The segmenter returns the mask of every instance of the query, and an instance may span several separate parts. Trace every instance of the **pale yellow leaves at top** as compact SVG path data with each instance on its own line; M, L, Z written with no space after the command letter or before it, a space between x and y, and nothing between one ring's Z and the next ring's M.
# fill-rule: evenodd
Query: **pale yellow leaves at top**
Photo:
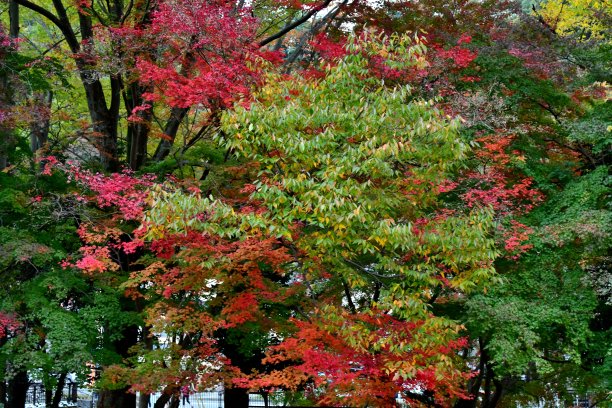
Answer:
M541 8L538 13L557 34L564 36L575 36L578 41L597 40L601 40L610 41L609 31L610 31L609 21L612 14L612 1L608 0L549 0L542 3Z

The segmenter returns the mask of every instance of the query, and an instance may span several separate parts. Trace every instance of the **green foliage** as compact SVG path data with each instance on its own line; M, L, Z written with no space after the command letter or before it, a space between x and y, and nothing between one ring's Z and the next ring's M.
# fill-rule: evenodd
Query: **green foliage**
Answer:
M465 320L470 334L480 338L486 343L485 350L491 357L497 376L517 379L509 389L510 396L526 403L530 394L533 401L550 401L561 397L571 402L576 392L582 395L589 394L598 399L609 386L611 330L609 323L602 325L601 314L607 312L606 300L591 273L593 266L605 261L612 237L612 221L609 205L610 190L607 169L602 167L571 182L544 205L528 216L536 231L530 240L535 247L517 262L498 261L498 270L504 271L504 281L485 295L472 296L466 303Z
M393 335L378 337L377 328L361 324L347 325L340 337L359 352L385 352L392 355L383 370L390 376L408 381L423 370L440 370L451 375L439 381L453 390L461 381L452 359L432 355L426 363L402 361L403 352L448 347L460 329L453 319L432 313L430 300L442 293L472 293L494 282L493 260L497 255L492 237L493 213L489 208L449 210L441 199L441 186L465 166L471 147L458 133L459 122L448 119L432 102L414 98L406 86L389 87L371 71L368 61L375 55L388 54L394 69L418 67L422 62L423 45L400 36L352 40L349 46L350 54L326 71L325 78L315 81L297 77L287 81L273 76L248 107L239 107L223 116L219 143L244 163L243 167L258 172L241 190L249 200L187 194L169 186L153 189L151 208L146 214L147 238L154 240L184 235L185 231L242 241L255 236L273 236L292 253L293 262L286 266L292 281L307 288L317 309L301 312L316 317L319 310L329 321L330 330L345 319L345 309L375 318L380 311L389 311L395 319L415 325L408 340L397 344ZM259 322L254 326L231 330L220 337L227 346L222 353L254 353L270 342L269 329ZM199 258L200 269L225 271L222 257ZM226 276L214 277L223 282Z
M316 83L299 79L286 82L275 80L257 96L260 101L223 118L223 128L228 137L224 142L239 155L258 162L261 169L250 198L265 203L267 210L266 217L271 219L279 236L289 236L288 228L296 222L302 223L305 233L298 246L314 258L321 259L325 268L347 278L351 287L369 286L368 267L383 277L400 275L402 279L388 286L389 304L383 304L402 314L424 306L414 288L438 286L436 261L446 263L457 274L451 284L461 290L468 290L487 281L491 271L477 266L496 256L487 237L490 213L478 211L437 222L435 233L415 234L413 224L418 218L431 216L439 207L436 185L453 175L467 157L469 146L457 135L458 123L447 121L431 102L411 99L409 89L404 87L390 89L368 71L368 56L395 52L408 57L395 63L394 68L418 65L423 48L403 36L381 44L374 41L366 44L356 41L348 47L351 53L335 66L328 68L325 78ZM430 257L429 261L419 264L403 263L398 257L410 252L415 258Z
M595 104L589 112L578 120L570 123L568 127L569 139L571 143L584 144L589 145L595 157L604 157L609 156L612 148L612 128L609 127L612 122L612 101L608 101Z
M611 80L610 8L608 2L579 0L536 0L538 22L496 1L459 1L449 14L447 0L405 4L386 2L377 7L344 5L337 17L359 29L364 25L430 31L429 42L438 51L464 47L479 57L460 67L427 58L423 44L404 35L378 36L370 31L348 41L348 56L324 69L320 78L268 74L267 85L223 115L220 132L209 111L192 109L193 121L181 125L171 156L160 162L148 162L146 171L190 180L205 193L187 194L169 183L154 185L146 221L150 240L193 231L235 244L253 237L276 237L274 244L290 251L293 260L281 277L259 265L264 276L285 289L295 282L307 286L309 295L281 302L258 300L264 318L216 333L228 350L256 365L267 346L292 335L286 320L297 313L317 316L300 302L309 302L327 313L353 347L376 331L364 325L345 324L346 316L382 310L406 322L428 319L413 343L396 344L383 335L372 348L399 354L456 337L462 323L486 365L479 378L490 373L506 396L503 404L572 399L566 388L602 397L612 386L611 324L605 319L611 312L610 256L611 230L609 169L611 113L608 84ZM119 249L108 256L117 273L89 276L58 263L79 253L80 239L76 229L85 221L101 226L113 225L113 232L130 239L138 220L121 221L115 207L99 211L79 202L62 174L36 175L28 140L35 102L27 100L36 92L53 92L50 149L68 158L67 145L89 131L85 93L73 68L74 55L62 55L62 33L22 6L23 42L1 55L0 72L12 118L0 132L0 141L11 166L0 173L0 312L14 313L26 328L0 340L0 373L22 368L45 381L62 371L86 372L84 363L123 364L126 352L120 348L127 328L145 324L123 292L154 285L138 273L160 260L150 253L133 264ZM477 160L479 147L470 140L510 136L513 157L498 166L508 184L528 176L548 201L521 220L535 231L528 242L533 249L516 259L500 258L491 236L497 215L487 208L467 208L461 187L443 194L443 185L473 171L484 176L496 164ZM118 76L127 101L132 90L151 91L132 71L134 60L122 61L113 54L115 39L96 37L88 40L100 54L86 55L90 80L103 77L97 103L110 102L109 74ZM181 346L152 350L149 344L138 344L131 362L142 377L159 368L160 360L173 366L150 382L163 385L168 371L180 372ZM253 2L253 13L262 20L262 36L272 33L310 10L301 3ZM190 259L183 242L167 267L210 273L228 266L227 256ZM275 45L291 51L307 39L310 28L341 26L321 15L318 23L301 25L302 39L291 34ZM142 126L162 127L171 109L159 99ZM218 316L223 297L240 293L242 283L230 293L216 286L217 301L200 302L197 309ZM129 385L124 377L117 383L111 372L102 385L113 389ZM130 50L125 42L127 55L156 59L149 50ZM179 49L170 66L190 70ZM440 106L466 118L465 126L447 116ZM70 6L67 17L76 28L79 8ZM345 36L344 30L331 28L327 40ZM153 305L166 295L144 291ZM135 13L125 21L142 17L146 10L129 6ZM395 373L403 377L406 362L396 362ZM433 101L420 98L439 91L444 96ZM118 133L127 133L122 113ZM168 295L168 302L180 298L177 291ZM118 152L126 146L120 136ZM401 74L389 80L388 71ZM462 352L470 360L474 350ZM521 1L524 11L532 5Z
M20 53L15 52L4 55L0 66L0 74L4 73L9 74L17 74L17 79L22 86L26 87L29 92L38 91L49 91L54 89L58 84L62 87L70 87L69 79L64 67L60 61L54 58L35 58L24 55Z
M610 192L610 177L605 166L600 167L568 184L563 191L550 198L547 204L536 211L530 217L537 221L540 227L555 233L555 235L547 234L550 243L555 243L560 246L573 242L578 239L581 244L597 245L600 250L604 249L608 244L612 234L610 218L611 214L609 206Z
M5 381L16 370L27 370L31 378L42 381L49 386L58 373L74 373L84 378L90 371L86 363L110 364L121 360L112 343L121 339L123 327L140 322L135 314L122 312L121 292L94 281L74 269L61 267L60 262L78 252L81 242L76 231L80 217L87 216L81 203L72 196L65 178L57 172L50 176L31 175L26 169L16 169L13 174L0 173L0 273L3 279L0 288L0 311L16 315L21 327L0 342L0 378Z

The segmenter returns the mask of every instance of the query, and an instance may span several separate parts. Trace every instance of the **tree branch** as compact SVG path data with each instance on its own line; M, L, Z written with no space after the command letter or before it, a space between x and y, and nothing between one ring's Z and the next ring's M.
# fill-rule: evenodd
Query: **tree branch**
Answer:
M61 30L61 26L62 24L59 18L52 13L46 9L42 7L27 0L13 0L18 4L31 10L43 16L49 20L54 24Z
M350 310L352 314L356 314L356 308L354 303L353 302L352 298L348 284L344 278L341 278L341 280L343 287L345 295L347 298L348 305Z
M321 10L325 8L330 4L332 0L325 0L324 3L319 6L315 7L301 18L297 20L292 23L287 25L278 32L264 39L257 44L262 47L279 38L283 36L292 30L298 27L310 19L314 15Z

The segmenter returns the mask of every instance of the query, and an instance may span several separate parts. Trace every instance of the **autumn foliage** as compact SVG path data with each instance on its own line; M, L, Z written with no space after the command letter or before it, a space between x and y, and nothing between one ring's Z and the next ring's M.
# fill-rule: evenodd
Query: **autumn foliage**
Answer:
M83 378L95 367L101 408L134 408L137 392L143 407L154 392L162 394L153 406L178 405L181 386L202 390L223 387L225 407L247 408L249 393L285 398L284 404L365 407L425 406L466 408L563 403L587 396L595 406L609 398L609 308L610 219L606 173L610 161L609 10L603 2L545 0L527 11L512 1L284 1L168 0L124 2L11 0L0 28L0 310L0 404L23 408L29 379L45 383L47 406L58 408L64 381L73 373ZM42 31L33 28L41 17L46 22Z

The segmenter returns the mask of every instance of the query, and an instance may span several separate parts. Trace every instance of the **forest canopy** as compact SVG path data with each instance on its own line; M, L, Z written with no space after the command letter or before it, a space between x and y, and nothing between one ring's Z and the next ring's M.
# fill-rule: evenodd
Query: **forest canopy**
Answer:
M500 408L538 406L612 406L610 169L612 120L610 96L612 6L606 1L565 0L503 1L223 0L1 0L0 41L0 406L24 408L30 383L42 383L46 407L59 407L69 377L97 391L99 408L178 407L183 386L194 391L222 389L225 407L248 408L249 394L280 395L289 406Z

